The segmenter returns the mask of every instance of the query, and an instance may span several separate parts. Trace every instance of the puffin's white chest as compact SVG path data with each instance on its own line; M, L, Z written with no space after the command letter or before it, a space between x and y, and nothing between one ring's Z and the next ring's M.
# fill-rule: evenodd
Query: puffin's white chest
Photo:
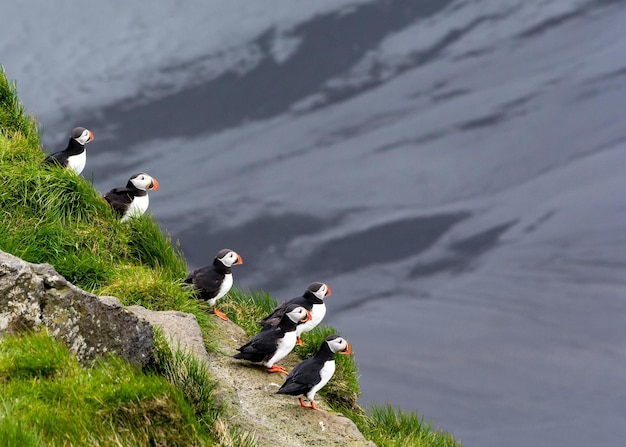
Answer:
M86 152L84 149L80 154L68 156L68 167L78 174L81 174L84 169L86 165Z
M321 322L324 317L326 312L326 307L324 302L320 304L314 304L311 309L311 314L312 320L308 321L297 326L296 332L298 336L304 332L308 332L317 326Z
M213 299L216 300L221 298L227 294L231 288L233 284L233 278L232 273L227 273L229 274L226 274L223 280L219 290L217 294Z
M295 346L296 342L296 331L286 332L283 338L278 341L277 346L276 352L274 354L265 364L268 368L288 355L292 350Z
M309 400L313 400L315 395L321 388L327 384L334 374L336 366L335 364L335 360L330 360L325 362L320 372L321 379L319 383L313 386L311 390L307 393L307 397Z
M129 218L134 217L138 217L144 214L148 208L149 204L149 197L147 193L145 196L138 196L134 197L134 198L130 204L128 209L121 220L123 221Z

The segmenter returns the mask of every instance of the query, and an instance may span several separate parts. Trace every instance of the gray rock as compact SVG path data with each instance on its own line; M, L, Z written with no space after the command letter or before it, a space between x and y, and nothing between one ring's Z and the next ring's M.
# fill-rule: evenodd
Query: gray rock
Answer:
M179 349L192 354L198 359L204 361L208 361L208 355L204 344L202 332L197 322L196 317L192 314L176 311L154 311L148 310L141 306L129 306L126 309L152 325L161 328L171 350L175 351Z
M51 335L65 343L81 362L89 362L107 353L114 353L136 364L143 366L151 359L153 347L153 331L150 325L122 307L118 300L114 301L109 297L102 301L96 296L77 288L55 271L53 267L47 264L31 264L0 250L0 334L45 327Z
M112 296L101 296L99 297L98 297L101 302L114 308L122 308L123 306L122 302L116 297Z

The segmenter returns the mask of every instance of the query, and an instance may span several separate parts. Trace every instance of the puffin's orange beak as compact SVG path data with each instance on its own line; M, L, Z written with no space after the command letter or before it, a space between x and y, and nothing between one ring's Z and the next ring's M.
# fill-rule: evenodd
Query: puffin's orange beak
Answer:
M87 140L87 144L88 143L94 140L95 137L92 131L90 130L88 130L89 134L89 139Z
M243 261L242 257L238 254L237 255L237 261L233 264L235 265L239 265L243 263Z
M352 354L352 349L350 344L348 343L347 342L347 346L345 350L338 352L343 355L348 355Z
M153 178L151 184L149 185L149 189L152 190L158 190L160 186L157 180Z
M330 285L329 287L327 284L327 291L325 295L325 297L330 296L332 292L331 291Z
M312 320L312 316L311 312L305 309L305 310L307 314L307 318L303 321L310 321Z

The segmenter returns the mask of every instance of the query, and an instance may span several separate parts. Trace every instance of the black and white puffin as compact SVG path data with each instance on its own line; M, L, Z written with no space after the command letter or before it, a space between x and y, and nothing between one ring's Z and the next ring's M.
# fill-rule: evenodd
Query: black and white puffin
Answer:
M49 155L44 159L44 163L51 165L56 165L68 168L72 170L77 174L81 174L85 167L86 163L86 152L85 145L94 140L94 135L92 131L83 127L76 127L71 132L67 148L64 150Z
M279 372L287 375L285 368L274 364L289 354L296 344L296 327L311 319L311 313L303 307L295 304L290 304L286 309L279 323L274 326L266 326L249 341L237 350L241 352L233 356L234 358L248 360L254 362L264 362L268 373Z
M298 326L296 334L298 344L302 344L300 336L303 332L307 332L311 330L319 324L325 316L327 310L323 299L331 295L331 288L327 284L320 282L314 282L309 285L302 296L291 299L284 302L274 310L274 312L259 322L260 326L275 325L279 321L284 313L287 306L291 304L296 304L301 306L310 311L312 315L312 319L304 324Z
M121 217L121 222L133 217L138 217L144 214L149 205L149 198L147 190L157 190L160 186L156 179L145 173L135 173L128 181L125 187L114 188L102 196Z
M222 249L216 255L212 265L199 268L191 272L184 280L185 283L192 284L199 294L199 298L208 301L209 305L213 307L213 313L218 317L224 320L228 320L227 316L216 308L216 301L226 295L233 285L233 280L231 267L235 265L239 265L243 263L242 257L237 253L229 249Z
M334 358L336 353L347 355L352 353L352 349L349 343L343 338L337 335L330 335L325 340L320 347L316 355L297 364L288 375L284 383L277 392L277 394L299 395L299 402L302 407L310 408L317 410L314 400L315 395L322 387L326 385L333 375L336 367ZM302 398L304 394L311 403L305 404Z

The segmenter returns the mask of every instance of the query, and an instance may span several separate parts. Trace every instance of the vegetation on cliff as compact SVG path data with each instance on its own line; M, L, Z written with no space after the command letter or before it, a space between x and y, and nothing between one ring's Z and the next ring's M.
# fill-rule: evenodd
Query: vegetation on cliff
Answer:
M211 332L215 330L205 304L193 298L190 291L181 286L188 269L183 255L150 215L122 223L92 185L85 179L63 169L42 167L43 153L35 119L26 115L18 99L15 87L0 69L0 249L33 263L50 263L70 282L97 295L115 295L126 305L140 305L153 310L177 310L194 314L202 328L207 348L213 350ZM161 345L156 362L148 371L142 371L115 358L106 358L92 368L80 367L63 346L39 334L19 338L8 337L0 341L0 382L5 390L0 398L0 439L15 445L255 445L250 436L220 419L222 408L210 398L216 384L193 358L172 354ZM359 391L356 364L352 356L337 356L337 373L321 393L332 407L352 418L367 438L379 445L458 446L450 435L434 431L413 413L405 413L386 406L363 411L357 403ZM265 293L233 290L222 307L249 335L257 330L255 322L274 308L277 301ZM312 355L326 335L337 331L328 327L321 327L304 335L305 345L296 349L303 358Z

